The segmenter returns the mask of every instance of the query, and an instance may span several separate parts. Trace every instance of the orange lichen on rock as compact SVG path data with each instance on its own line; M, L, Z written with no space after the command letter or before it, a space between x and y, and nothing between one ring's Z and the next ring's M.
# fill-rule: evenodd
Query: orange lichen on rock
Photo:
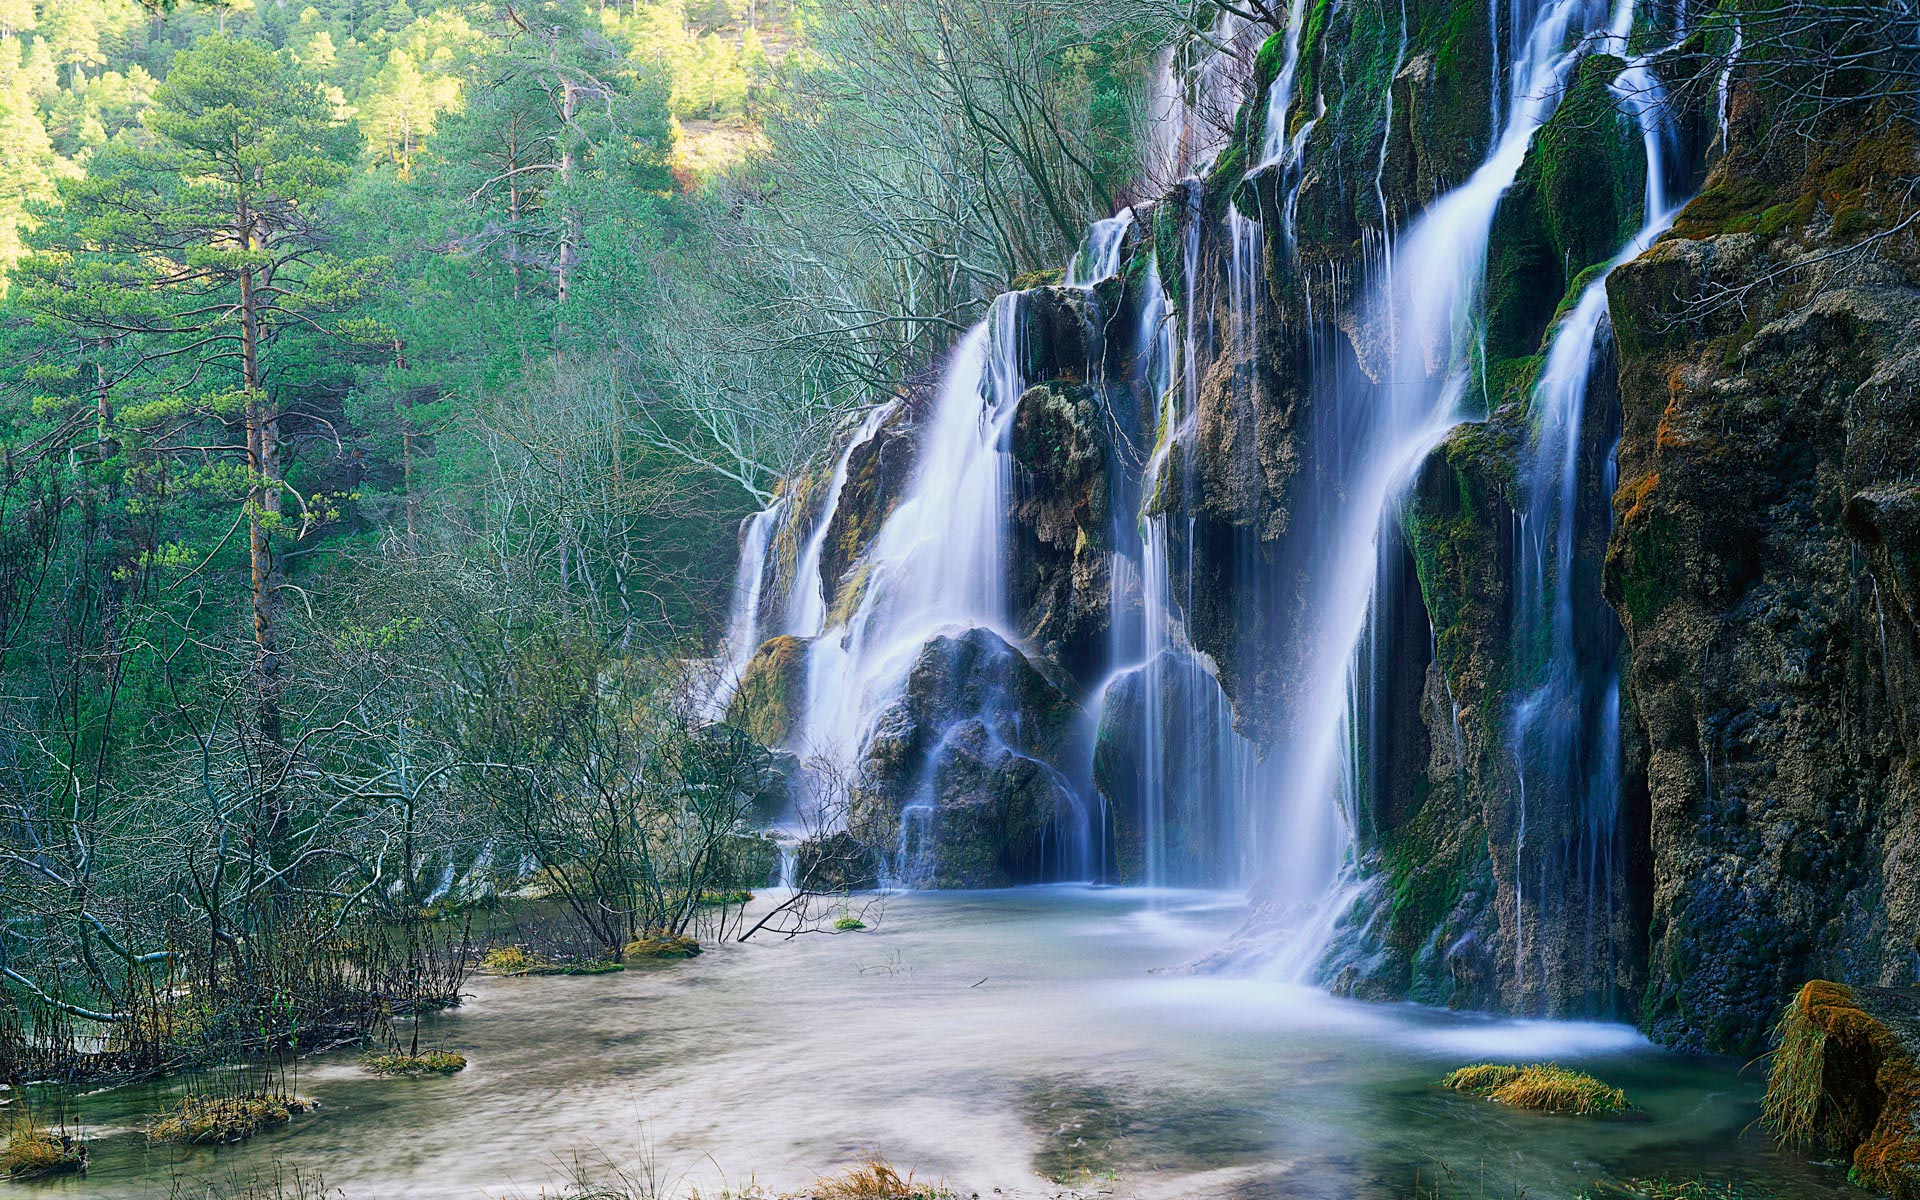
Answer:
M1765 1106L1765 1117L1779 1139L1796 1147L1850 1157L1852 1181L1900 1200L1920 1200L1920 989L1855 988L1815 980L1802 987L1776 1028L1776 1041Z

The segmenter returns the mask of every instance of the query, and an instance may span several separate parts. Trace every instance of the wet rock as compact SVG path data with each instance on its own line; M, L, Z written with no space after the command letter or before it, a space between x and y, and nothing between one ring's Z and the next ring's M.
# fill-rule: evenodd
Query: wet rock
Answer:
M1032 645L1083 680L1100 672L1108 625L1111 504L1105 427L1088 388L1056 384L1031 388L1021 397L1010 434L1015 473L1009 573L1015 619Z
M1065 676L1046 671L992 631L976 628L933 637L922 649L897 700L878 718L854 787L850 828L866 844L893 850L895 875L918 887L988 887L1041 880L1062 864L1063 842L1084 828L1084 802L1070 774L1074 762L1083 760L1083 712Z
M1721 182L1681 231L1617 272L1608 286L1620 343L1623 426L1606 588L1629 637L1628 700L1646 745L1654 862L1649 984L1644 1013L1654 1036L1687 1047L1746 1052L1758 1047L1783 997L1810 976L1863 986L1911 981L1920 902L1920 634L1911 609L1912 475L1920 440L1920 267L1892 244L1835 260L1827 250L1832 225L1782 223L1765 233L1732 208L1733 183ZM1775 212L1766 188L1741 202Z

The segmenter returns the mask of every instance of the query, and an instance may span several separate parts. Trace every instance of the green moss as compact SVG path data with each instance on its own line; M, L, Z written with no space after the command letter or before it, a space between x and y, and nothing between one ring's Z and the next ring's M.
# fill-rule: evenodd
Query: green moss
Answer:
M864 922L850 915L839 917L834 923L833 928L840 932L849 932L863 930L867 928Z
M698 942L687 936L661 933L648 935L628 943L623 952L624 958L683 959L697 956L702 952Z
M796 726L800 706L803 702L808 640L783 635L766 641L755 653L744 668L728 711L728 720L765 746L785 746Z

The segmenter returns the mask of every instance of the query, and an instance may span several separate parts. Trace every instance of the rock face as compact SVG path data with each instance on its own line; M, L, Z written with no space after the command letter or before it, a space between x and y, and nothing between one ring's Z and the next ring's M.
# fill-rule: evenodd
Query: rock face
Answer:
M920 887L993 887L1047 878L1051 858L1084 852L1086 802L1070 781L1074 762L1084 759L1085 714L1064 678L1051 677L995 633L977 628L936 636L921 648L899 697L880 717L854 785L850 829L870 845L892 850L895 877Z
M1721 197L1712 189L1689 209L1675 235L1617 273L1610 289L1620 341L1623 438L1606 588L1628 631L1633 708L1647 745L1654 865L1649 981L1643 1018L1657 1037L1684 1045L1739 1051L1755 1045L1783 994L1809 975L1862 983L1910 982L1920 928L1920 642L1913 598L1915 464L1920 458L1920 270L1874 247L1788 275L1781 267L1831 253L1837 221L1813 205L1806 222L1769 234L1706 226Z
M729 707L728 721L747 731L761 745L777 748L787 747L798 730L798 723L805 700L807 656L810 639L778 635L765 641L756 651L743 670Z

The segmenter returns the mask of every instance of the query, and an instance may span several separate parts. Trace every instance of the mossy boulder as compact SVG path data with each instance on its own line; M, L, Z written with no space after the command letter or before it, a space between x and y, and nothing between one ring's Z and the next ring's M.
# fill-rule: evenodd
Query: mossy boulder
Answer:
M1812 981L1799 990L1777 1027L1765 1107L1767 1123L1784 1144L1850 1163L1849 1178L1861 1186L1899 1200L1920 1200L1920 988L1853 988L1825 981Z
M728 709L728 721L744 730L764 747L783 748L797 735L806 700L807 662L811 639L783 635L769 639L758 648L745 667Z

